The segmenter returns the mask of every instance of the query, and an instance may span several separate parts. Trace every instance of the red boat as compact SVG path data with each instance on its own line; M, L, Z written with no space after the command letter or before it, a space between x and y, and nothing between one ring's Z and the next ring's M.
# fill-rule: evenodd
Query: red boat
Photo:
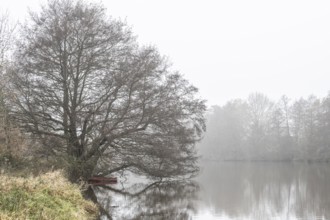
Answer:
M89 178L87 182L88 182L88 184L95 185L99 185L116 184L117 182L117 178L115 177L108 177L98 176L94 176L90 178Z

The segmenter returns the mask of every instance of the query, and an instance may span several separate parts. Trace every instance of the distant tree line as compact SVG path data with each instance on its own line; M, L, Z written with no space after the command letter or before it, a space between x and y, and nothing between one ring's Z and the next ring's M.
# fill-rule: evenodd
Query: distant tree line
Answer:
M282 160L289 161L293 160L320 161L330 160L330 94L323 98L318 98L312 95L307 98L302 98L292 101L286 96L282 96L278 101L274 102L264 95L260 93L254 93L249 96L247 100L236 99L228 102L222 106L213 106L207 116L207 132L201 144L201 152L207 158L227 160Z

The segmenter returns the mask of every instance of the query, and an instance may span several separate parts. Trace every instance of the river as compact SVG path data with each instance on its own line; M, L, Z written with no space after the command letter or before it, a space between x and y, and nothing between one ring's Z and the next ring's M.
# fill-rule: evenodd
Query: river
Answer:
M209 162L203 161L201 165L201 173L192 180L173 180L162 182L155 182L143 178L131 177L122 178L122 182L110 187L115 190L102 189L97 190L102 205L111 215L113 219L148 219L153 220L168 219L217 220L323 220L330 219L330 164L325 163L253 162Z

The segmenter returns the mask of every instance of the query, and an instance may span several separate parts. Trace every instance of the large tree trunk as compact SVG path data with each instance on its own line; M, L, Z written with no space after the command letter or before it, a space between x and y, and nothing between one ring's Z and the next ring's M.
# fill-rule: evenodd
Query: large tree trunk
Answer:
M70 163L70 164L67 171L68 173L68 177L71 182L76 183L83 181L85 182L92 176L94 171L97 164L97 160L92 159L87 161L75 158L72 158L72 160L68 162Z

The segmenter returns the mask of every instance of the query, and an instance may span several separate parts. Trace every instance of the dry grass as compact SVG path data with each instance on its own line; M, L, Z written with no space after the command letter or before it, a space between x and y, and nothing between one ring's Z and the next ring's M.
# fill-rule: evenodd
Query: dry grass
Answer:
M96 205L89 201L87 201L82 197L79 186L72 184L66 179L64 177L60 171L55 171L44 174L37 177L32 177L24 178L5 175L0 176L0 220L15 219L27 219L44 220L49 219L60 220L75 219L79 220L88 219L95 219L98 213L98 209Z

